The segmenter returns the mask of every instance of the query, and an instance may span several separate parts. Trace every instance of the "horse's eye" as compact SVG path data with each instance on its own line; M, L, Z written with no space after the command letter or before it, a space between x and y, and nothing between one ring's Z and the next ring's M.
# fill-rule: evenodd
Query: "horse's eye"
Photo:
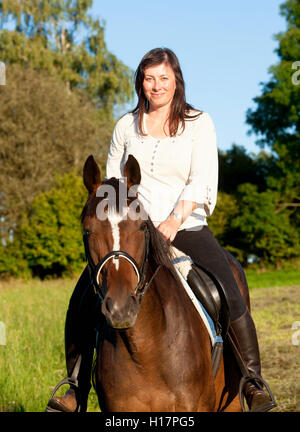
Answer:
M87 229L84 229L83 232L84 235L89 236L91 234L91 230Z

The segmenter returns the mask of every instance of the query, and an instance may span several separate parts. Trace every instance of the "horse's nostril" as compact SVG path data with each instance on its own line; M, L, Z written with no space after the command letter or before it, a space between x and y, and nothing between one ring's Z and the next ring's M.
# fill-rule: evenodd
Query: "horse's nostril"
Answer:
M121 303L121 304L113 298L109 297L106 297L102 304L101 309L109 324L114 328L120 329L129 328L133 326L136 320L139 307L139 301L137 296L131 293L127 298L127 300Z
M136 295L132 294L130 299L131 300L130 302L130 306L129 308L130 312L136 313L138 304L139 304L138 299Z
M133 301L133 302L135 305L139 304L139 300L137 296L136 295L132 295Z
M105 307L108 313L111 313L112 311L112 299L109 297L108 297L105 302Z

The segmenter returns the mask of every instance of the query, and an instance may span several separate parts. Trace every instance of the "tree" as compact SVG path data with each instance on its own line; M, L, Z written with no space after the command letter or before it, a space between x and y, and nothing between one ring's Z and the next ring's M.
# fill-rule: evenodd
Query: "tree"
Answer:
M4 274L21 275L29 271L33 275L37 275L42 278L48 275L56 276L71 275L83 269L85 259L80 222L80 215L87 197L82 179L75 172L56 177L55 185L49 191L38 194L33 201L30 211L25 214L22 222L15 232L14 240L5 247L0 248L0 273ZM21 266L15 265L17 261L21 262Z
M99 111L100 115L113 122L113 106L126 103L133 95L133 89L131 83L132 71L108 51L104 39L104 25L98 20L94 20L87 14L93 0L1 0L0 5L1 36L0 43L1 61L12 64L17 63L23 66L29 66L34 69L45 70L51 75L59 76L70 91L76 88L84 89ZM14 31L4 29L7 22L14 25Z
M225 152L219 152L219 189L224 192L232 194L236 192L239 185L248 182L258 186L259 190L265 190L267 186L267 179L270 174L274 172L275 168L275 162L273 156L263 151L256 155L254 154L248 154L244 147L233 144L231 148Z
M132 98L133 90L131 82L132 71L107 50L104 38L104 25L98 20L94 20L87 13L93 0L0 0L0 44L1 60L6 63L7 75L6 86L0 86L0 160L2 169L0 173L0 239L6 241L19 224L22 212L29 209L33 198L37 192L47 190L52 186L54 172L62 173L75 168L80 168L88 154L96 152L103 167L114 122L114 110Z
M280 60L277 64L272 66L269 71L271 75L269 82L262 84L262 94L254 99L257 105L256 109L248 109L247 114L247 122L251 127L251 131L259 136L257 143L262 147L266 145L270 148L276 158L277 174L269 177L268 186L280 194L277 210L289 209L291 220L299 226L300 219L296 211L300 205L300 87L293 78L295 62L300 61L300 4L298 0L288 0L280 6L281 14L287 19L287 30L276 35L279 45L276 51Z
M263 192L258 192L257 186L248 183L238 186L237 201L239 205L239 209L232 221L232 234L231 245L238 250L243 250L244 265L251 254L263 262L269 262L279 264L281 260L299 256L300 254L299 231L291 223L288 212L286 210L279 212L276 211L279 194L277 191L267 190Z
M0 215L0 229L1 239L7 241L20 222L22 213L30 210L32 202L37 193L48 190L52 187L55 173L61 174L74 170L81 171L85 160L89 154L96 153L102 164L106 157L112 125L107 126L100 123L95 109L83 92L68 92L63 83L54 77L49 77L48 73L14 65L8 65L6 86L0 86L0 121L0 191L1 196Z
M222 191L219 191L218 196L216 207L211 217L209 217L207 221L209 227L218 241L222 247L234 255L240 262L247 263L247 255L244 254L243 250L240 249L240 245L238 245L233 241L235 233L235 228L233 228L233 222L236 217L239 213L239 207L237 199L234 193L226 193Z

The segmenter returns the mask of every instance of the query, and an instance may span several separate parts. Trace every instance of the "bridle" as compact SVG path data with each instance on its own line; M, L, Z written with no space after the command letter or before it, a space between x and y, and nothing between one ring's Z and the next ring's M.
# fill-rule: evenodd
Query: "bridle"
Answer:
M138 279L138 282L133 295L138 297L140 302L157 273L161 265L158 266L148 282L145 282L149 263L149 253L150 233L146 224L145 233L145 245L142 266L140 269L135 259L131 255L124 251L120 250L112 251L108 253L95 265L91 256L88 241L88 233L83 233L83 240L85 249L85 253L92 283L96 294L99 296L101 303L104 299L103 288L99 282L99 277L105 264L112 259L116 259L118 260L121 258L126 259L133 267Z

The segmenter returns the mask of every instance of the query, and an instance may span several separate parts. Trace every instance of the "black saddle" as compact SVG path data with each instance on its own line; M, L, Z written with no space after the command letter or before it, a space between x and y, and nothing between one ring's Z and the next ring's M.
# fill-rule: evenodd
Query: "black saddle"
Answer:
M218 281L216 277L200 266L192 264L192 267L187 276L187 281L194 294L210 316L215 326L217 336L222 336L223 341L226 336L229 327L230 319L229 306L226 294L222 284ZM216 342L213 347L212 352L212 363L213 375L215 378L219 365L223 349L223 342Z
M201 303L213 321L216 329L217 334L218 334L225 338L228 330L230 319L229 309L227 297L224 289L222 285L215 276L210 273L205 269L192 263L192 268L188 274L187 281L196 297Z

